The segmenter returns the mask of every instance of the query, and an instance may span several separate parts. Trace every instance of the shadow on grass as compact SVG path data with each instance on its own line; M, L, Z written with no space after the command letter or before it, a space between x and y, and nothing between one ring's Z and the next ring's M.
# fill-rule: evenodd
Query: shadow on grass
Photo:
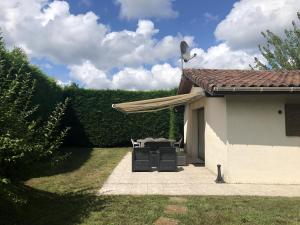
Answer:
M43 225L47 224L56 225L70 225L79 223L91 213L103 210L106 204L107 198L98 197L91 194L79 194L73 193L60 195L39 190L24 185L2 184L0 182L0 224L6 225L17 224Z
M51 163L47 162L42 162L33 166L34 167L30 168L28 173L24 175L21 179L23 180L27 180L34 177L39 177L48 176L65 173L70 172L71 172L78 169L86 162L90 159L93 148L89 147L85 148L71 147L66 147L61 150L62 154L66 154L68 156L67 157L57 164L53 165Z

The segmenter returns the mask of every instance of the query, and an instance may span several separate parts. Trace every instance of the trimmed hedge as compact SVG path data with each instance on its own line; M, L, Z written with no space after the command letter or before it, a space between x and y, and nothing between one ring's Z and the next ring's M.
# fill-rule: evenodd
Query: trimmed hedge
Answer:
M136 91L114 90L93 90L78 88L75 86L68 87L63 89L56 84L54 80L50 79L37 68L31 66L30 71L37 82L36 92L33 98L34 104L39 104L39 108L36 115L44 120L54 108L57 103L63 101L67 96L72 100L64 118L63 127L70 127L71 129L65 141L65 146L88 146L105 147L130 146L130 138L139 139L137 138L154 137L177 138L183 131L183 117L182 113L176 113L171 109L166 109L158 112L133 114L124 114L112 108L112 104L116 103L176 95L176 89L165 91Z
M69 87L64 90L65 97L71 97L71 106L68 111L66 116L65 125L71 127L71 131L65 143L66 145L79 146L98 146L102 147L125 146L130 145L130 137L135 139L149 137L178 137L182 130L183 125L182 114L175 113L169 109L163 110L158 112L133 114L124 114L112 108L112 104L116 103L139 100L168 96L176 94L176 90L164 91L136 91L114 90L90 90Z
M31 74L32 79L36 79L36 90L32 99L34 105L40 105L34 116L38 119L45 120L53 110L57 103L61 102L67 97L71 97L71 103L67 110L62 126L67 126L71 128L70 134L65 141L65 145L76 146L97 146L102 147L129 146L131 137L135 139L149 137L156 137L175 138L182 134L183 124L182 113L175 113L170 109L152 113L132 114L126 115L111 108L112 104L116 103L139 100L168 96L176 94L176 90L162 91L135 91L113 90L90 90L78 88L75 84L63 89L57 85L55 81L47 76L37 67L30 64L25 53L20 48L16 48L10 52L4 50L0 52L2 58L13 58L14 68L21 68L22 72ZM5 60L4 67L11 68L10 62L13 60ZM4 44L0 35L0 47L4 48ZM10 71L12 74L16 71Z
M31 72L33 78L36 79L36 90L34 94L33 99L34 104L40 105L37 111L37 116L44 120L45 119L49 116L49 115L54 109L56 105L64 100L64 96L63 89L59 86L56 83L54 79L52 79L44 74L41 70L36 67L32 66L30 66L30 74Z
M65 146L90 146L105 147L130 146L130 138L139 139L137 138L154 137L177 138L182 134L183 124L183 117L182 113L176 113L171 109L166 109L162 111L150 113L126 114L119 112L111 107L113 103L117 103L131 101L170 96L176 94L176 90L154 91L136 91L114 90L92 90L79 88L75 85L65 88L58 86L55 81L47 76L38 68L29 64L23 64L24 70L32 75L32 79L36 79L36 90L33 97L33 103L40 106L34 116L42 120L46 119L53 110L58 102L62 102L66 97L70 97L71 103L66 112L62 126L71 128L70 132L65 141Z

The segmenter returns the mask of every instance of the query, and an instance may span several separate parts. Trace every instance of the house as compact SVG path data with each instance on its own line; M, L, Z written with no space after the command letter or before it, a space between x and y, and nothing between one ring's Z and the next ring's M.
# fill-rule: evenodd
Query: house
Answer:
M203 162L208 169L217 174L217 164L221 164L223 179L228 183L250 183L273 184L300 184L300 71L284 71L280 72L270 71L238 70L185 69L178 90L178 95L190 93L203 92L202 96L193 101L186 103L184 113L184 139L186 152L190 163L196 163Z
M217 165L220 164L223 178L228 183L290 184L300 184L300 71L271 71L237 70L191 69L184 69L178 90L178 95L164 98L153 99L113 105L114 108L126 113L134 113L158 110L173 106L184 105L184 137L185 149L189 163L203 163L208 169L217 174Z

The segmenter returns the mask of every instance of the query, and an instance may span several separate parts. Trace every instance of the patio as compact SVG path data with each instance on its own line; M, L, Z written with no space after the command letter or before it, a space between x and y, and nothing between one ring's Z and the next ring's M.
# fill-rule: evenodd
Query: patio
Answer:
M109 177L98 193L100 195L235 195L258 196L284 196L291 197L300 196L300 185L274 185L252 184L217 184L214 182L217 177L206 168L193 165L182 167L179 166L178 172L132 172L131 167L131 152L126 154L124 158L120 162Z

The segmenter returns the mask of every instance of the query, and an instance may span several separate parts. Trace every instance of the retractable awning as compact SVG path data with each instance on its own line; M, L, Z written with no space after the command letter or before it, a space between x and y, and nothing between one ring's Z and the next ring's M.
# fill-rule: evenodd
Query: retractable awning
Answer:
M124 113L135 113L152 112L157 111L176 106L183 105L196 99L204 95L202 92L194 92L192 93L179 95L152 99L138 101L121 103L112 105L113 108L118 110Z

